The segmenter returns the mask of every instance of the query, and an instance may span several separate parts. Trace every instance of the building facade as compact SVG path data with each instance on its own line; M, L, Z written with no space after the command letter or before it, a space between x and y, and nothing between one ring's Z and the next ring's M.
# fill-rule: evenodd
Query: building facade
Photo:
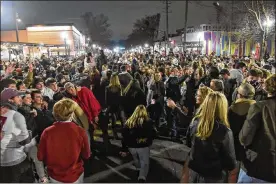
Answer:
M186 49L189 50L197 51L203 54L210 54L214 51L218 56L223 55L227 55L248 56L253 54L257 58L261 57L257 54L260 53L260 43L252 39L244 41L233 41L233 35L238 36L240 35L236 26L231 27L232 32L227 31L228 28L225 26L209 24L202 24L197 27L188 27L186 31ZM167 51L170 47L174 52L182 51L184 38L183 29L176 30L182 36L178 36L170 38L169 39ZM267 43L267 51L271 56L275 56L275 33L273 37L268 38ZM165 49L165 42L155 42L155 48L164 51ZM229 40L232 36L231 42L229 44Z
M73 24L54 24L50 25L31 25L26 27L26 30L18 30L19 43L38 44L43 47L45 45L50 46L48 52L50 52L50 55L77 55L83 53L85 49L85 36L80 33L74 26ZM17 42L16 37L16 33L15 29L10 31L1 31L1 42L6 42L15 43Z

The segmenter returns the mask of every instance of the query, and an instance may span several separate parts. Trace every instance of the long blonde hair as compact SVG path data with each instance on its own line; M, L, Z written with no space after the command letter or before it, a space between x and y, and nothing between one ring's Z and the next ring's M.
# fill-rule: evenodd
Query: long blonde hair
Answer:
M145 122L143 121L147 121L149 118L146 108L144 105L140 105L138 106L137 106L131 117L127 120L125 125L129 128L132 128L136 126L136 125L140 125L140 126Z
M209 137L212 133L214 126L216 120L218 120L227 127L229 128L230 127L227 116L228 107L228 103L226 98L223 93L217 92L210 92L212 93L208 94L201 106L201 108L200 112L196 115L194 119L199 117L199 124L198 124L196 136L204 140Z
M118 75L114 74L113 74L110 79L109 87L113 93L116 89L120 89L121 90L122 89L121 86Z

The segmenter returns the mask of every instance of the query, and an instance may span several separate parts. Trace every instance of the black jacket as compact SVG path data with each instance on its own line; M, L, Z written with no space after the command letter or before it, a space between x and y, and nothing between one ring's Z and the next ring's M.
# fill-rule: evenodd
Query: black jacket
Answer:
M183 76L179 78L175 76L170 76L166 84L166 95L167 97L172 99L173 101L178 102L180 101L181 97L180 85L183 83L188 76Z
M204 177L221 178L224 170L231 171L236 167L236 162L233 137L232 131L224 125L217 121L215 122L214 126L213 131L210 137L205 140L201 140L200 138L196 136L199 119L195 119L193 123L189 127L187 134L187 146L192 148L189 154L189 162L188 167L198 173Z
M250 108L242 129L240 132L239 137L241 143L246 149L246 159L242 162L242 166L243 170L247 172L248 175L272 183L276 182L276 149L275 145L276 135L276 96L270 97L266 100L255 103Z
M138 105L145 105L146 107L146 96L144 92L139 88L131 88L128 92L128 93L123 96L122 99L122 106L125 113L127 117L130 117Z
M22 105L22 106L18 108L18 112L19 112L25 117L26 121L27 129L32 131L33 133L36 129L36 124L35 120L34 115L35 114L31 113L32 109L31 106L26 105Z
M35 118L36 125L36 129L33 133L33 137L37 136L36 139L37 143L39 143L41 135L42 135L43 131L54 123L54 121L55 121L51 111L47 110L42 110L34 107L34 108L37 112L37 116Z
M105 90L105 101L106 105L109 110L109 112L118 112L118 108L119 109L121 105L122 95L122 90L119 88L118 88L111 90L111 88L107 86Z
M137 126L133 128L130 128L125 125L122 130L123 142L124 145L130 148L139 148L148 147L153 144L152 143L155 135L155 132L153 128L153 122L149 119L142 124L142 126Z
M133 78L128 72L122 72L124 73L120 73L118 76L120 81L121 86L124 88L126 88L130 82Z
M228 119L230 124L230 127L233 133L234 139L235 148L236 158L239 161L241 161L245 159L245 151L244 147L240 144L239 137L240 130L241 130L247 115L249 108L251 104L255 103L255 101L254 100L244 99L239 99L229 107L228 115Z

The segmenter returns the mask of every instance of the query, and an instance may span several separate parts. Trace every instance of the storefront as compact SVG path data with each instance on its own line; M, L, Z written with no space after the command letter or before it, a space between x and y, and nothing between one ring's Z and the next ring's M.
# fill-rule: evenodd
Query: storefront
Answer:
M31 56L35 57L41 54L41 53L49 55L53 54L54 55L69 55L73 56L81 54L85 51L85 36L80 33L74 26L73 24L53 24L49 25L35 25L27 26L25 30L19 30L18 34L19 38L19 42L16 41L16 30L6 31L1 31L1 42L12 43L19 45L24 45L32 48L24 49L24 54L28 53ZM49 49L54 46L56 48Z

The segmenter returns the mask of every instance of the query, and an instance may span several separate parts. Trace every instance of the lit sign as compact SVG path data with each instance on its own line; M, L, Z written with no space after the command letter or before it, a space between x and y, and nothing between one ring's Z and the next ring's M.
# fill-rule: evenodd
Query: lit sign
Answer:
M188 48L192 48L203 47L203 44L198 42L188 42L184 43L187 49Z
M38 27L27 27L27 31L61 31L68 30L72 30L71 26L46 26L40 27L40 26Z

